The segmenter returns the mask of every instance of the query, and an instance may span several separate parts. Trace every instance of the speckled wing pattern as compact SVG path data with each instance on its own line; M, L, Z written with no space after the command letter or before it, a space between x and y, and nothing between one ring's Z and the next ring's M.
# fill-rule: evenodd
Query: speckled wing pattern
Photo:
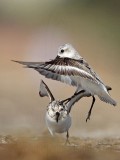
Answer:
M56 57L55 59L47 62L27 62L15 61L17 62L27 66L29 68L33 68L39 72L41 74L48 78L50 78L56 80L61 81L70 85L77 86L77 82L73 81L73 78L70 77L79 77L79 76L83 78L87 79L93 82L98 84L102 82L97 75L91 68L86 61L83 60L83 58L76 60L68 58L62 58Z
M67 80L66 78L67 81L68 77L75 76L80 76L80 77L88 79L94 82L95 83L102 83L102 82L95 72L94 72L88 64L88 63L83 60L84 59L76 60L68 58L56 58L56 59L46 62L35 67L34 65L32 66L36 68L34 69L36 70L40 73L44 75L48 78L52 78L52 79L60 80L61 82L61 77L58 77L58 79L57 78L56 76L62 76L63 80L66 76ZM28 67L32 67L31 65L29 66L28 64Z
M116 103L110 96L107 92L107 90L109 90L110 86L106 87L97 75L83 58L81 58L78 60L67 58L61 58L57 56L55 59L47 62L31 62L13 61L24 65L28 68L32 68L39 72L40 74L46 76L44 77L49 78L55 80L60 81L67 84L78 87L77 91L77 93L80 86L81 88L79 89L83 89L80 85L81 82L83 82L83 79L87 79L87 80L92 82L93 84L97 84L97 86L101 86L105 88L101 89L102 94L98 92L95 94L103 101L109 103L115 106L116 104ZM93 86L94 88L94 85Z

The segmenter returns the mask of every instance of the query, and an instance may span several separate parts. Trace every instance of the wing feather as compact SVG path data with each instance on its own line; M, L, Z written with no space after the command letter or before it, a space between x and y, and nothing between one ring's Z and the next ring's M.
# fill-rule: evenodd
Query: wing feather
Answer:
M44 82L45 81L41 80L39 92L39 95L42 97L46 96L49 97L50 101L51 102L55 100L55 99L48 87Z
M67 83L71 85L77 85L77 83L74 83L73 80L75 77L79 77L87 79L95 83L102 83L98 77L97 76L95 72L91 70L90 66L82 59L80 60L76 60L68 58L60 58L56 57L55 59L47 62L29 62L15 61L13 62L17 62L27 66L29 68L33 68L41 74L48 78L49 78L60 81Z
M84 97L88 97L92 95L87 92L83 90L82 90L80 91L79 92L74 94L73 96L68 99L70 100L66 103L66 107L69 113L71 110L72 106L82 98Z

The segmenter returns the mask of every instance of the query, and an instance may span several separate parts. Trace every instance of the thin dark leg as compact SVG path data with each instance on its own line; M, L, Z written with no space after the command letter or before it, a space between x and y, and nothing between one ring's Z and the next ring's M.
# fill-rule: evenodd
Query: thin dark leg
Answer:
M86 91L82 90L76 93L75 91L74 95L73 95L70 97L66 99L61 101L61 103L65 103L63 102L67 103L73 98L78 95Z
M67 102L66 103L69 101L70 101L71 98L71 97L64 100L61 101L61 103Z
M69 132L67 130L66 139L67 137L65 145L66 144L68 144L66 143L70 144L69 139Z
M95 97L93 96L92 95L93 99L90 109L88 113L88 115L86 119L86 123L88 119L90 120L91 113L93 106L95 102Z

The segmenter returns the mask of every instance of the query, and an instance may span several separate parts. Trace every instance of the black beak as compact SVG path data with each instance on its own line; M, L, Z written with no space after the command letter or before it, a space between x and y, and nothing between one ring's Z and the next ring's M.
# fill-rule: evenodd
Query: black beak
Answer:
M60 114L59 112L56 112L56 122L58 123L59 118Z

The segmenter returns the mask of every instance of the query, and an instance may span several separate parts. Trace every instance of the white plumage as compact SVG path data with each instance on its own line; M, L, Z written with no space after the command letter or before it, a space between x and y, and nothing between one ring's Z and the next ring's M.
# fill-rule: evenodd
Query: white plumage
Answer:
M73 95L73 96L64 100L55 100L54 96L53 95L47 85L42 81L41 80L39 94L41 97L48 96L50 100L50 102L47 108L45 119L46 123L48 129L52 136L53 135L56 133L62 133L66 132L67 134L67 140L68 142L69 134L69 128L71 127L72 119L70 115L70 112L72 107L77 101L83 97L88 96L89 96L89 94L83 91Z

